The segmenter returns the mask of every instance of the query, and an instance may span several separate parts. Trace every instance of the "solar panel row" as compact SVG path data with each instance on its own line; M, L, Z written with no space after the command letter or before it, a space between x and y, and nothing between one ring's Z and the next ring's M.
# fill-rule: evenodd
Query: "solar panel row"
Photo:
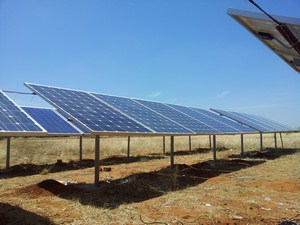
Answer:
M231 119L239 123L245 124L249 126L257 131L262 132L277 132L288 131L292 131L293 129L287 126L278 123L269 119L259 116L252 115L248 114L235 112L227 111L216 109L210 109L213 111L220 114L221 115Z
M258 116L220 110L212 110L227 117L220 116L207 110L196 108L137 99L112 96L67 89L34 84L25 84L31 89L53 105L57 110L27 107L20 108L2 92L0 92L0 131L8 131L12 132L21 131L45 132L45 130L50 134L62 134L101 133L113 133L170 134L211 134L242 133L291 131L291 128L271 120Z
M70 118L86 128L92 133L119 133L168 134L210 134L233 133L254 133L255 130L221 117L209 111L168 104L143 100L106 95L46 86L26 83L27 86L59 110L65 117Z

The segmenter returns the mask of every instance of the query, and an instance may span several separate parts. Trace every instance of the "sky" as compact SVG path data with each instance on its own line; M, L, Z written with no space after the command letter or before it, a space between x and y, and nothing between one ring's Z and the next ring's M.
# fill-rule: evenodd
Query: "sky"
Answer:
M27 82L120 96L131 97L196 107L205 109L214 108L260 115L296 128L300 127L300 75L235 21L227 13L227 9L232 8L258 12L259 11L246 0L75 0L0 0L0 90L8 90L30 92L22 83ZM300 0L255 0L259 5L271 14L300 18ZM10 94L10 96L17 104L25 106L49 106L37 96Z

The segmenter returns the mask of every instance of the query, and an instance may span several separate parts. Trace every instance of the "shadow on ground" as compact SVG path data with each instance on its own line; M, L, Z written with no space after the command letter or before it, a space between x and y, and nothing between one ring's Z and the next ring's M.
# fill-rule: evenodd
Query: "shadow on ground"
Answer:
M212 151L212 149L206 148L196 148L198 149L194 149L190 151L186 150L178 150L174 152L175 157L177 155L191 155L196 154L207 153ZM223 151L227 151L230 149L223 147L219 148L217 148L216 151L219 152ZM165 155L169 156L170 154L168 151Z
M227 157L232 158L246 158L263 159L267 159L271 160L279 158L286 155L290 155L300 152L300 149L263 149L265 150L257 151L245 151L243 155L238 154L234 154Z
M41 165L31 164L22 164L13 166L8 169L0 170L0 178L5 178L3 179L9 178L27 176L46 173L54 173L66 171L77 170L94 167L95 164L94 159L84 159L81 161L71 161L67 163L58 160L58 162L53 164L45 164ZM164 158L165 157L160 155L138 156L128 157L121 155L113 155L115 156L110 156L104 159L100 160L100 164L104 166L121 164L124 163L130 163L142 161L148 161L156 159Z
M33 225L46 225L55 224L52 222L47 218L43 217L31 212L29 212L17 206L13 206L9 204L5 203L0 203L0 224L12 224Z
M108 208L116 208L120 205L135 202L140 202L164 195L169 192L181 190L200 184L211 178L224 174L233 172L260 164L265 162L261 160L249 161L238 159L233 160L219 160L215 163L212 161L206 161L191 165L181 164L177 164L174 171L171 174L169 166L159 170L146 173L139 173L131 175L122 179L101 181L99 187L95 188L91 185L71 186L66 186L54 180L46 180L38 184L25 187L19 190L18 192L30 197L35 198L54 195L61 198L78 201L84 205L90 205L95 207Z

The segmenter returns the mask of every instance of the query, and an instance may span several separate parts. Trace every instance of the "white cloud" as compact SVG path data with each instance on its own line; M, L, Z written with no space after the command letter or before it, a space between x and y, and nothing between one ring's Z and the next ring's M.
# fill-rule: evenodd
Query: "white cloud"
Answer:
M220 98L223 98L230 94L230 91L226 90L224 91L223 91L216 97Z
M151 98L156 98L162 95L163 94L159 91L156 91L152 93L148 96Z

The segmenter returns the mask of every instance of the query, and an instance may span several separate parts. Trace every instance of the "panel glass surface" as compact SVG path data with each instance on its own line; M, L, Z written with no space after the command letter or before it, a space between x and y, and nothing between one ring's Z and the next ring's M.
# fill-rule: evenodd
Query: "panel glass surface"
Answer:
M241 124L234 121L226 118L227 117L222 117L214 113L207 110L196 108L190 108L198 112L211 118L221 122L221 123L226 124L226 125L236 129L244 133L253 133L257 132L257 131Z
M266 124L272 125L276 127L278 130L282 130L283 131L288 130L286 131L290 130L290 131L294 129L290 127L285 125L269 119L264 117L255 115L250 115L253 117L257 119Z
M147 108L139 103L131 99L127 98L111 96L99 94L92 94L119 110L125 113L132 118L138 121L152 130L157 133L190 133L192 132L166 118L151 110Z
M51 109L41 108L26 107L22 107L23 110L28 114L44 128L48 133L49 134L78 134L81 133L77 130L70 124Z
M2 92L0 90L0 132L44 132L39 126L14 103Z
M246 118L261 125L262 126L266 127L268 130L273 131L288 131L292 129L288 127L283 125L283 126L278 125L278 123L268 119L254 115L242 113L235 113L245 117Z
M277 125L273 125L269 122L268 124L264 123L260 120L256 118L256 116L249 115L244 113L231 112L229 111L217 110L213 109L213 111L215 111L227 117L240 122L258 130L261 132L265 132L284 131L288 131L291 129L279 129Z
M269 131L266 127L262 126L261 125L254 122L233 112L231 112L220 110L213 110L231 119L235 120L251 127L256 129L261 132L267 132Z
M168 118L169 118L179 124L180 124L196 133L200 134L203 133L221 133L221 132L197 120L183 113L178 111L163 103L141 100L135 100L142 104L151 109Z
M84 126L83 125L83 124L76 120L71 118L67 113L59 109L55 109L58 113L60 115L75 126L77 128L85 134L90 134L91 132L91 130Z
M129 132L136 133L151 133L151 131L143 126L117 111L110 107L106 104L100 101L93 96L86 92L65 89L45 86L32 84L25 84L46 100L51 104L60 109L64 111L73 119L77 120L88 128L94 132L120 132L124 133Z
M236 133L251 132L248 130L254 131L248 128L244 129L243 130L244 127L232 121L231 121L230 125L225 123L226 122L225 119L213 113L206 110L194 108L190 108L183 106L168 104L170 106L194 118L206 124L223 133Z

